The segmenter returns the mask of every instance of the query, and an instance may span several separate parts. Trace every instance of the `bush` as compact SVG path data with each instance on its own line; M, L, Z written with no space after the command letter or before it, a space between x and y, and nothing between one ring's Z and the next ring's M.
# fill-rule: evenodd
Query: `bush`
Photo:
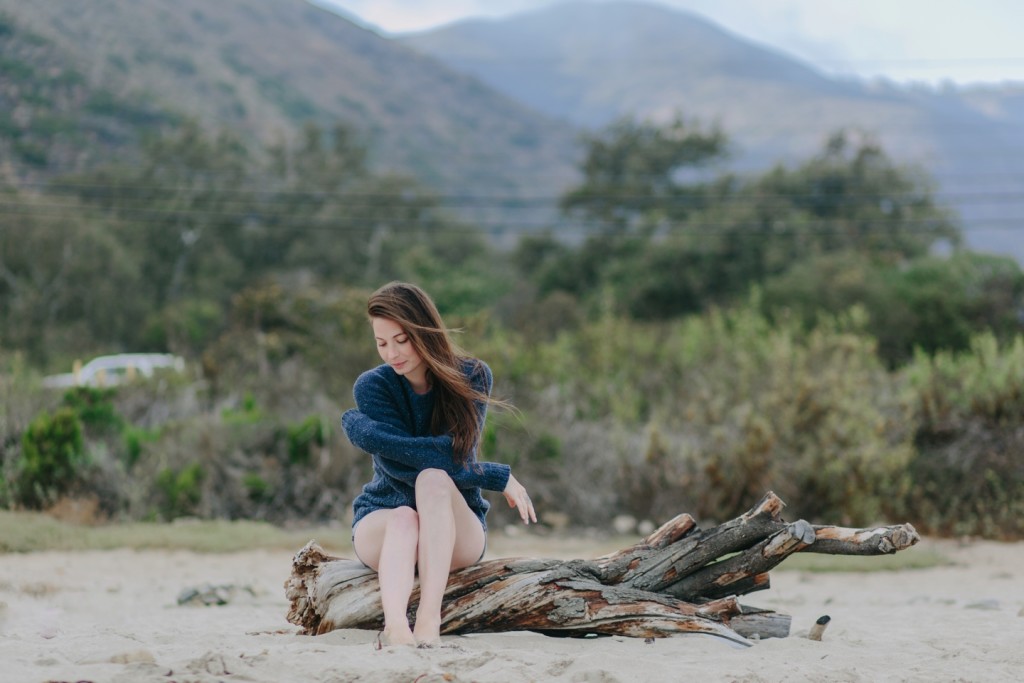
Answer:
M929 356L920 351L904 373L914 394L917 423L915 456L909 467L913 486L906 499L907 512L920 519L922 531L944 534L973 534L1001 538L1019 538L1024 535L1024 460L1020 456L1024 449L1024 336L1002 345L991 332L972 338L969 352L944 352Z
M257 424L263 422L267 417L263 410L257 405L255 397L250 393L246 393L242 401L242 405L239 409L231 408L226 408L221 411L221 418L225 425L243 426Z
M6 12L0 12L0 37L6 37L14 34L15 32L16 25L11 15Z
M64 406L74 411L85 427L90 430L100 433L118 432L124 427L124 421L118 413L112 399L116 396L116 389L111 388L105 389L82 386L71 389L65 393L62 402Z
M124 428L122 436L124 448L124 464L130 469L139 461L146 443L152 443L158 441L160 437L160 430L152 430L129 425Z
M1014 427L1024 422L1024 337L1018 336L1011 341L1001 345L993 333L985 333L971 338L969 353L940 352L931 357L919 351L906 371L909 379L917 394L918 406L924 432L939 432L962 425L967 421L975 419L992 426Z
M1012 540L1024 538L1024 464L1018 455L1024 451L1024 433L1020 430L992 430L972 425L939 441L919 443L914 459L909 464L909 477L913 484L905 497L905 515L921 532L946 536L974 535L989 538Z
M798 316L809 327L822 312L835 315L857 304L866 307L870 318L868 330L878 341L880 355L891 368L912 360L915 347L931 353L942 350L967 350L973 333L989 329L1002 339L1010 338L1020 327L1018 316L1024 289L1024 273L1013 259L964 252L945 258L929 256L898 264L880 263L864 255L849 253L828 255L806 260L765 284L765 310L777 317L785 314Z
M543 468L541 462L524 462L524 477L543 474L552 504L587 524L602 523L618 511L662 521L684 510L704 519L724 520L744 511L771 488L789 503L791 513L814 521L872 523L893 511L891 501L905 490L905 468L912 455L913 424L900 386L878 360L873 339L864 331L866 316L858 308L840 317L824 319L809 333L797 321L772 323L761 314L757 297L741 308L696 316L672 323L642 324L609 314L547 344L527 346L512 343L495 354L494 370L501 383L507 365L516 391L538 403L521 405L530 433L556 435L562 443L559 467ZM566 507L580 470L615 472L608 510ZM496 438L502 457L510 461L533 446L527 438L509 448L500 445L509 438ZM576 422L591 425L585 448L574 435Z
M42 508L52 504L80 479L82 469L87 463L82 432L82 426L78 416L72 409L65 407L56 410L52 415L44 413L32 421L22 438L22 453L17 468L16 480L17 496L20 503L30 508Z
M201 464L194 462L177 471L165 469L160 472L156 480L156 487L160 496L159 507L162 516L168 520L183 516L194 514L202 496L201 486L206 475Z
M639 321L617 312L616 300L609 295L590 312L569 297L551 300L551 317L532 327L481 315L464 319L468 349L488 361L496 376L495 397L510 400L519 411L489 413L480 457L510 464L538 503L538 514L589 526L605 525L618 513L658 522L687 511L706 524L742 513L771 488L789 503L786 518L855 525L907 520L926 533L1024 538L1024 338L1007 341L1007 330L975 335L959 353L920 351L908 367L894 373L880 361L869 307L846 308L840 315L800 317L796 307L767 316L756 295L743 306L670 321ZM351 402L351 385L358 373L379 361L367 337L364 294L267 291L237 301L234 321L210 354L219 393L194 383L143 383L111 391L84 389L68 392L61 410L85 432L64 456L81 473L86 452L90 462L83 478L45 474L22 464L55 440L43 432L68 433L53 426L28 428L34 417L54 404L53 395L39 390L37 376L1 366L0 403L5 403L3 475L11 504L47 505L63 488L97 495L111 516L258 517L275 521L343 518L371 471L371 461L330 426ZM494 498L495 529L515 515ZM39 443L23 448L23 437Z
M263 477L256 473L251 472L244 475L243 480L243 484L248 494L249 499L255 503L265 503L272 499L273 488Z
M311 415L297 425L290 425L287 429L287 439L288 459L289 463L294 464L308 465L311 461L314 448L322 448L326 440L326 434L325 421L318 415Z

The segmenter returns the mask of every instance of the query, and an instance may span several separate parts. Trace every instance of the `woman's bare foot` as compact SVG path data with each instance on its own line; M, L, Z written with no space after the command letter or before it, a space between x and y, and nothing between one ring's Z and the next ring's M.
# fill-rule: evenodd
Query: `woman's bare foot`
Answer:
M383 646L417 646L417 640L407 625L403 628L397 628L385 627L380 636L380 641Z
M425 619L417 617L413 633L419 647L435 647L441 645L440 628L440 619Z

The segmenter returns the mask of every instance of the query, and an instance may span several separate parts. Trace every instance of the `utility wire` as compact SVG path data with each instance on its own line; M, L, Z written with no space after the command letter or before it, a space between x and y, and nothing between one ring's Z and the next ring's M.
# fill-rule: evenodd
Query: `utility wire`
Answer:
M50 186L39 184L45 191L34 196L79 197L81 204L63 204L39 199L38 203L69 206L100 205L107 201L121 203L172 200L190 196L214 196L217 204L247 204L250 200L290 206L288 200L306 198L327 200L347 206L363 208L399 207L427 209L442 206L510 209L558 206L566 197L559 195L423 194L402 192L325 191L288 189L278 190L247 188L208 188L176 185L108 185L102 184ZM840 205L863 203L866 199L893 201L892 197L878 196L881 191L844 193L832 196L827 192L768 192L749 186L741 186L741 191L716 195L712 181L711 187L679 185L677 189L681 192L710 190L711 202L721 204L754 204L774 200L811 200L829 197L841 199ZM929 198L958 204L981 202L1024 201L1024 175L1020 189L983 189L940 192L916 187L905 194L910 198ZM700 195L683 196L611 193L606 196L609 202L679 206L690 204L698 205L707 200ZM4 201L4 194L0 193L0 205L18 204L18 200ZM589 198L596 203L606 197L599 195ZM221 196L242 198L222 200ZM827 187L827 178L821 184ZM894 203L900 203L898 194Z
M414 222L375 217L368 221L353 217L350 221L304 222L296 234L328 232L343 234L373 234L385 231L407 234L413 232L428 234L494 234L536 236L548 232L557 237L581 237L606 234L607 225L592 221L540 221L536 222L487 220L455 225L446 223ZM772 220L769 226L744 228L759 221L747 220L726 221L718 220L697 220L685 223L670 223L660 226L659 232L675 235L716 236L741 234L769 237L790 237L805 234L841 234L886 231L898 228L905 232L928 234L944 224L936 218L910 219L869 219L843 218L810 220L797 216ZM186 212L176 216L186 221L182 228L200 228L210 230L236 229L253 234L280 228L281 223L260 223L254 215L251 223L202 223ZM995 230L1017 231L1024 230L1024 215L985 218L956 230L961 233ZM139 228L154 227L169 229L176 227L165 220L150 220L104 215L93 219L101 223ZM79 213L58 212L49 214L27 213L21 215L36 215L46 219L64 220L79 217ZM31 229L33 225L16 222L6 225L4 220L0 229ZM627 239L637 236L628 230L620 236ZM70 227L70 223L64 223L61 227Z

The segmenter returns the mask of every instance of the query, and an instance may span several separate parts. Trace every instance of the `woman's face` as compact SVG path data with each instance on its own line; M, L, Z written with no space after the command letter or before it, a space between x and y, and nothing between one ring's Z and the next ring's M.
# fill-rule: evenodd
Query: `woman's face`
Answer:
M384 361L398 374L406 377L416 387L425 381L426 371L426 366L421 357L416 351L410 338L399 324L392 320L386 318L374 317L371 322L379 354Z

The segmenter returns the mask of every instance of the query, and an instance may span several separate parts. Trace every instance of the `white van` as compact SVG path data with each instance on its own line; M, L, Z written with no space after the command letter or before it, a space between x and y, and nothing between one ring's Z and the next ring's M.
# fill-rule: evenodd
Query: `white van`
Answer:
M96 357L71 373L54 375L43 378L42 383L43 387L58 388L80 386L102 387L119 385L138 377L151 377L157 369L166 369L176 372L184 372L185 362L183 358L169 354L132 353Z

